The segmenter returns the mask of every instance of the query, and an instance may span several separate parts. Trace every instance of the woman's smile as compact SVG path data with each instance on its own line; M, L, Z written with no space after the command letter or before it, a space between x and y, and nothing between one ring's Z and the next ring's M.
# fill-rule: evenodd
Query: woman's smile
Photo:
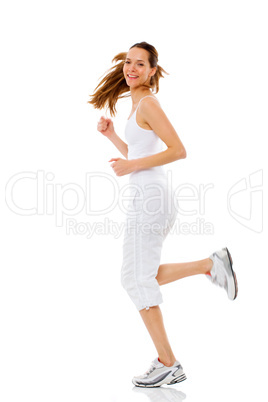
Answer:
M136 79L139 77L137 75L127 74L127 77L130 79Z

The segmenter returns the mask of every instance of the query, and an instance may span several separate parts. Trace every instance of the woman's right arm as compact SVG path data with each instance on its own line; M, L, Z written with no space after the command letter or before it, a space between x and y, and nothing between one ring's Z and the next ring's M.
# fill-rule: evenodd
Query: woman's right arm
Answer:
M110 140L116 147L127 160L128 158L128 146L115 132L112 120L110 119L106 119L106 118L102 116L98 123L97 128L98 131L100 132Z

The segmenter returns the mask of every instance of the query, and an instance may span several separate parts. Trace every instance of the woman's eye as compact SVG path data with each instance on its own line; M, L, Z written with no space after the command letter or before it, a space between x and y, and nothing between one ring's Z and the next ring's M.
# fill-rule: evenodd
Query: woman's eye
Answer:
M125 61L125 64L129 64L130 62L129 61Z

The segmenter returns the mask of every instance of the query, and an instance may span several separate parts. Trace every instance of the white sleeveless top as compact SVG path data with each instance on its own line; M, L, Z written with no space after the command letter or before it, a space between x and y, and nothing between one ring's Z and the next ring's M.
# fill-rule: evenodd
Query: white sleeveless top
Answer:
M147 97L151 97L157 99L152 96L148 95L140 99L137 108L128 120L125 129L125 138L128 144L128 159L136 159L156 154L163 151L163 147L164 143L160 138L153 130L149 130L141 128L137 123L136 118L136 114L139 107L141 101ZM143 175L144 180L146 177L150 181L152 178L152 174L156 179L156 176L165 174L164 166L158 166L138 171L135 171L130 174L130 180L135 176L139 175L139 176Z

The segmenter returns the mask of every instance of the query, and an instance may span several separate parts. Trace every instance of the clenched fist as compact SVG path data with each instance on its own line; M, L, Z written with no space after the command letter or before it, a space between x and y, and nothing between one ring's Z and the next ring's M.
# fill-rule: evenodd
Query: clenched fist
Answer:
M135 169L135 160L128 160L120 158L113 158L108 162L113 162L111 165L114 171L117 176L122 176L130 173L134 171Z
M108 137L115 133L113 124L112 120L103 116L102 116L99 121L97 125L97 130L105 136Z

